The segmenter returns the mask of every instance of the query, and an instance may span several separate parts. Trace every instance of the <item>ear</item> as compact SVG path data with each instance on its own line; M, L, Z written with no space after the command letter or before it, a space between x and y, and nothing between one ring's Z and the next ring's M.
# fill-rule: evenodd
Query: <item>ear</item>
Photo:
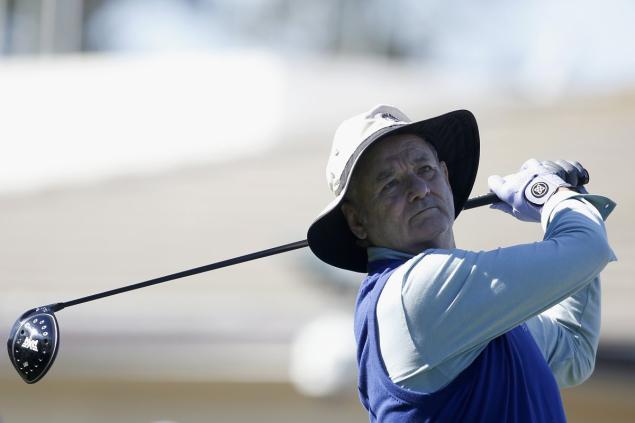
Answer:
M356 208L350 201L344 200L341 206L341 210L345 217L350 230L358 239L363 240L367 238L367 233L364 227L365 221Z
M444 173L446 181L449 185L449 175L447 166L445 162L444 161L440 161L439 163Z

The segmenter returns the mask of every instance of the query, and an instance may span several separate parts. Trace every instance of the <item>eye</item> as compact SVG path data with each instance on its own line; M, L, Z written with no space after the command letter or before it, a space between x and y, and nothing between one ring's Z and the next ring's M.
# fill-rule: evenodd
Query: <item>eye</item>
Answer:
M385 184L383 186L381 190L383 191L387 191L397 186L398 184L398 180L396 179L391 179Z
M419 174L425 174L433 170L432 166L428 165L424 165L420 167L419 166L418 170L417 170Z

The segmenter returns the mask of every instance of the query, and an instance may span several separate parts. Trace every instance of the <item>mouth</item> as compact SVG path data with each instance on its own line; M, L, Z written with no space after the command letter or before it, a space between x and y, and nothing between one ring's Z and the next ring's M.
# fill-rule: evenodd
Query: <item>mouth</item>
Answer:
M428 212L434 209L438 209L438 207L436 206L430 206L416 212L411 218L412 219Z

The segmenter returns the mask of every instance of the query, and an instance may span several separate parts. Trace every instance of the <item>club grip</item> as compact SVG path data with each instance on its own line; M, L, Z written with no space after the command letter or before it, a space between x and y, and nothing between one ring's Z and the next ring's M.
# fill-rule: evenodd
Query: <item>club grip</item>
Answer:
M490 193L471 198L467 200L463 208L465 210L495 203L495 202L500 201L496 194L490 192Z

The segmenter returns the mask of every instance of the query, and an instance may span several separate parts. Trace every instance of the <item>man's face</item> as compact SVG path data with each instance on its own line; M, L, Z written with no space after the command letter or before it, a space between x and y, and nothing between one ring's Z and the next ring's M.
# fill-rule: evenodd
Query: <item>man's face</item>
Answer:
M347 199L342 206L342 210L347 219L349 226L355 235L373 246L387 247L416 254L427 248L454 248L452 228L455 213L452 192L449 184L447 168L444 162L439 162L432 146L416 135L404 134L390 136L376 143L365 153L355 170Z

